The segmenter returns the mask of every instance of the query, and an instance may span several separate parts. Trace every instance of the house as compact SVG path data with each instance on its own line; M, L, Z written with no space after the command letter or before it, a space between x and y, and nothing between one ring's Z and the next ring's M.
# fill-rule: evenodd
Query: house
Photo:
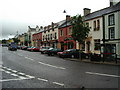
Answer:
M57 29L58 24L57 23L53 23L52 21L51 25L49 25L45 27L44 26L44 31L42 33L42 42L43 46L50 46L54 48L57 48L58 38L58 27Z
M37 32L39 32L39 27L37 25L36 28L31 28L29 25L28 27L28 33L27 31L28 37L28 46L33 46L34 44L32 37L33 34Z
M83 49L85 53L95 53L100 54L100 44L102 43L103 35L103 21L101 13L100 15L101 10L97 11L92 13L90 12L91 10L87 8L84 8L84 21L89 28L90 28L90 32L89 32L88 36L83 45L81 45L82 51Z
M104 43L102 45L103 50L104 48L104 53L110 54L112 55L106 55L109 56L111 57L109 58L116 57L120 59L120 2L116 2L115 4L115 2L111 2L110 7L105 10L107 10L103 15L104 25L103 29L104 33L102 34L104 34L104 38L103 39Z
M59 43L58 48L61 48L62 50L71 49L75 49L76 47L76 43L73 39L72 41L71 33L72 35L72 29L70 21L70 16L68 15L66 15L66 19L64 23L63 24L59 26L58 35L58 45Z
M39 47L39 49L42 45L42 37L43 27L41 25L39 32L36 33L32 35L33 45L35 47Z
M99 53L103 52L101 53L111 54L112 57L113 53L115 58L117 54L118 57L120 57L120 29L119 25L120 27L120 2L110 2L110 7L105 8L91 13L90 10L90 9L85 8L84 11L84 20L86 24L90 27L90 31L88 37L85 41L85 52L88 53L90 52L95 53Z

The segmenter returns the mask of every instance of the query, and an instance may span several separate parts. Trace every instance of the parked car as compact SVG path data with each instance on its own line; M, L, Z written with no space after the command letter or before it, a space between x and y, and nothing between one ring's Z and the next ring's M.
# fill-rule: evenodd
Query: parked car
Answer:
M44 54L46 50L51 49L49 48L53 48L51 47L47 46L49 47L44 47L40 48L41 55L42 54Z
M17 51L17 44L15 42L11 42L8 47L8 50L15 51Z
M69 49L62 52L59 52L57 53L59 57L66 58L79 58L79 56L80 50L78 49Z
M27 49L28 51L32 50L30 49L33 48L33 46L29 46Z
M30 49L29 47L29 51L39 51L39 48L35 47L31 47Z
M21 49L23 50L27 50L28 47L26 46L22 46Z
M52 55L57 55L58 52L62 52L62 50L58 48L52 48L48 50L47 49L47 53L50 57L50 55L54 56Z
M8 44L2 44L2 47L8 47Z
M17 49L21 49L23 47L18 45L17 48Z

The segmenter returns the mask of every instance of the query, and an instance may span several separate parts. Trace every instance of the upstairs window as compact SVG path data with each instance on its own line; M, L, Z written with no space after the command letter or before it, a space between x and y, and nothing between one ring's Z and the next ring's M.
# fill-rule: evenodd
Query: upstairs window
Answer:
M96 31L96 21L93 22L94 31Z
M52 33L51 35L51 41L52 39Z
M57 39L57 36L55 32L55 39Z
M72 34L72 30L71 26L68 30L68 34L71 35Z
M100 30L100 20L97 20L97 30Z
M60 36L63 36L63 30L60 30Z
M116 24L115 23L115 21L114 14L110 15L108 17L108 22L109 26Z

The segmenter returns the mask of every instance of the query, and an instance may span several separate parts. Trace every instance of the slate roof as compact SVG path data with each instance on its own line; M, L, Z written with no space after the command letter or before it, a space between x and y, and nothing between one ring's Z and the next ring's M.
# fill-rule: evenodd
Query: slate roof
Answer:
M65 22L67 21L65 19L64 23L59 26L59 28L63 28L67 26L70 26L71 25L70 21Z
M108 14L113 12L120 11L120 3L119 1L116 5L102 9L89 14L84 17L85 20L89 20L100 16Z

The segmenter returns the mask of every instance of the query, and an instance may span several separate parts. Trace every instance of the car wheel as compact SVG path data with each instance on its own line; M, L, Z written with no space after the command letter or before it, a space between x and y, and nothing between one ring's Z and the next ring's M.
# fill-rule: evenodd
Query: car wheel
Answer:
M71 58L75 58L75 56L73 55L71 55Z
M53 52L52 54L51 52L51 56L54 56Z
M43 52L40 53L43 54Z

